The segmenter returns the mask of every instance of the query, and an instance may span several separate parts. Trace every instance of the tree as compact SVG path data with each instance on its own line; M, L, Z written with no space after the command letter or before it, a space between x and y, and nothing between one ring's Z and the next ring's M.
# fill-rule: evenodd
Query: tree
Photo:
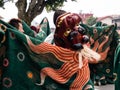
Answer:
M86 20L86 24L91 26L95 24L97 19L98 18L92 16L90 17Z
M12 1L13 3L13 0L0 0L0 8L1 6L4 10L5 9L4 6L5 3L9 1Z
M23 20L29 25L30 25L34 18L42 13L43 10L45 7L48 12L52 10L54 11L59 8L62 7L64 2L67 2L67 0L17 0L15 3L16 6L18 10L18 17ZM70 0L73 1L77 1L75 0ZM9 1L10 1L10 0L6 0ZM13 1L15 0L12 0Z
M0 7L3 7L4 5L4 4L3 0L0 0Z

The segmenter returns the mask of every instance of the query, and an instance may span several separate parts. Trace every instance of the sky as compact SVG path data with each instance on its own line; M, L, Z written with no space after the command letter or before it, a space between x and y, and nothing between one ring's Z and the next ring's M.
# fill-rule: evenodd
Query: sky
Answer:
M80 13L78 12L85 13L90 13L94 14L95 17L99 17L111 15L120 14L120 0L77 0L77 2L73 2L70 0L66 0L69 2L64 3L64 5L61 9L65 10L69 12ZM15 3L11 3L9 2L5 4L5 10L4 10L0 8L0 16L4 17L5 22L6 21L10 21L8 20L15 17L17 17L17 9L14 4ZM40 23L42 19L42 18L47 17L50 23L50 26L53 27L54 27L53 20L53 16L54 12L47 13L45 9L42 14L38 16L34 19L33 24L38 23Z

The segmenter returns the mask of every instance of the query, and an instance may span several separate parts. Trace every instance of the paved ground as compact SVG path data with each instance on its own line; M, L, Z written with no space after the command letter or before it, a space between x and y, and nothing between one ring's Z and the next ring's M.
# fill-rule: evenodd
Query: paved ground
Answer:
M95 90L114 90L114 85L113 84L111 85L107 85L99 86L95 86Z

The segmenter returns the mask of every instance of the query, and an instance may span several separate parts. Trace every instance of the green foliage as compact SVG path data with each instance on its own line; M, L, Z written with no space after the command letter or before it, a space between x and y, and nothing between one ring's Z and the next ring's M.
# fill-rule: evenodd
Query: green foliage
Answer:
M90 17L86 20L86 24L91 26L95 24L97 19L98 18L96 18L92 16Z
M4 4L4 0L0 0L0 7L2 7L3 9Z
M67 2L67 0L47 0L46 3L46 10L49 11L53 10L54 11L59 8L62 7L64 2ZM73 1L77 1L75 0L70 0Z
M12 2L14 1L12 0L0 0L0 8L6 9L4 8L4 4L7 2L13 1Z

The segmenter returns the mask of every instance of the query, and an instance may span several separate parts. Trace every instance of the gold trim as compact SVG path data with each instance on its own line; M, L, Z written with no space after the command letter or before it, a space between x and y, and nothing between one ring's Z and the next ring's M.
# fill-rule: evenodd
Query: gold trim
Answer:
M61 26L59 25L63 22L63 18L64 19L68 16L72 14L69 12L70 13L66 13L59 16L56 21L56 26L59 27Z

